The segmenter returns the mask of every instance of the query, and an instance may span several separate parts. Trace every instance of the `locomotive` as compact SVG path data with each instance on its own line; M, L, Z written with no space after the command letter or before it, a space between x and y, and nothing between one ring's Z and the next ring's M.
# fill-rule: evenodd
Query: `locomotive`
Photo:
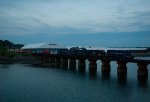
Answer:
M106 54L104 50L89 50L85 48L73 47L71 48L68 50L67 49L67 54L70 55L83 56L99 56L104 55L105 57ZM62 52L61 54L63 54Z
M107 56L112 58L121 59L133 59L134 57L133 58L132 54L130 50L107 50Z

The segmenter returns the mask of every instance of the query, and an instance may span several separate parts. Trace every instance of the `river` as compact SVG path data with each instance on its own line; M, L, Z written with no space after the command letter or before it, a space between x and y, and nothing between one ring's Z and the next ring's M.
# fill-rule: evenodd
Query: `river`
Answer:
M7 64L0 65L0 102L149 102L150 98L150 64L148 67L149 72L148 70L149 75L148 79L146 83L142 83L137 80L137 65L132 63L127 63L128 69L127 79L122 81L119 81L117 77L117 66L116 62L111 62L111 72L110 77L104 77L101 75L100 68L101 64L98 60L98 65L97 74L93 75L89 75L88 67L86 68L86 72L82 73L77 71L72 71L64 69L57 68L39 67L35 67L25 64L11 64L5 65Z

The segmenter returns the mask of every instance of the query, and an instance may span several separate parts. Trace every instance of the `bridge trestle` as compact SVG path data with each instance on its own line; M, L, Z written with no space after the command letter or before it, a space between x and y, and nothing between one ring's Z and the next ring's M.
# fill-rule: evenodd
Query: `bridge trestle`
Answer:
M111 68L110 64L110 60L101 60L102 64L101 66L101 70L102 74L107 75L111 74L110 73L110 66Z
M89 59L89 70L91 73L95 73L97 69L97 65L96 61L98 60L95 59Z
M137 75L139 79L147 79L148 77L148 69L147 68L148 64L146 63L137 63L138 66Z
M117 66L117 71L118 77L125 78L127 75L127 65L126 67L127 62L125 61L117 61L118 67Z
M78 59L78 70L82 72L83 71L84 73L86 66L86 64L85 59Z
M51 65L56 65L53 67L61 68L65 68L67 69L69 65L69 69L72 70L76 70L77 66L79 71L85 71L86 67L86 61L84 60L88 59L89 61L89 72L95 73L97 70L97 60L101 60L102 64L101 67L101 71L102 75L110 75L111 67L110 62L113 61L117 61L118 66L117 67L117 73L118 77L126 78L127 74L127 64L128 62L137 63L138 68L137 73L137 77L141 79L141 78L143 79L147 79L148 77L148 71L147 67L150 62L148 61L134 59L130 60L125 59L125 60L116 59L114 60L113 58L113 60L107 57L105 59L103 56L103 58L87 56L88 57L84 56L61 56L55 55L57 56L53 55L52 56L50 55L39 55L41 56L37 56L37 58L42 59L44 64L48 64L47 63ZM76 61L78 58L78 67ZM69 62L68 64L68 60L69 58Z
M76 59L74 58L70 58L69 61L69 69L72 70L76 70Z

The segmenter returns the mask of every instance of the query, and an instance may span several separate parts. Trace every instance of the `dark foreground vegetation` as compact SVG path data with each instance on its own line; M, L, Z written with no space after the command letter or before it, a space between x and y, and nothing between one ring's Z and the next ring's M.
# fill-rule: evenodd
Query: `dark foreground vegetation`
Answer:
M7 64L17 62L23 62L24 64L24 62L33 60L32 56L30 54L20 53L13 53L7 50L10 49L19 49L25 45L21 44L15 44L7 40L0 40L0 63L3 64Z
M0 57L13 57L17 54L11 53L7 50L9 49L19 49L25 45L21 44L15 44L7 40L0 40Z

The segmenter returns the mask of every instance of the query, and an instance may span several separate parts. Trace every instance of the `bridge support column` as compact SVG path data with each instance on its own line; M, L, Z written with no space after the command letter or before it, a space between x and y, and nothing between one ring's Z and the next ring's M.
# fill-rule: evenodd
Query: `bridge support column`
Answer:
M43 57L43 62L44 64L49 63L49 57L45 55Z
M126 67L127 62L125 61L117 61L118 66L117 69L117 73L119 78L126 78L127 74L127 65Z
M50 56L49 59L49 63L55 63L55 58Z
M49 57L48 61L49 59L49 64L51 62L51 58Z
M111 74L110 73L110 60L101 60L102 64L101 68L102 74L107 75Z
M70 58L69 67L70 70L75 70L76 68L76 59L72 58Z
M48 60L50 67L55 67L55 57L49 56Z
M61 58L61 62L62 68L68 68L68 58Z
M61 66L61 58L57 57L55 59L55 67L60 68Z
M143 63L139 63L137 64L138 66L137 74L138 78L144 80L142 79L147 79L148 77L148 72L147 65L149 64Z
M46 58L47 57L43 56L43 61L44 65L46 62Z
M79 59L78 62L78 67L79 71L83 72L81 71L83 71L84 73L86 65L85 59Z
M90 59L89 62L89 69L90 73L94 73L93 74L96 72L97 68L97 66L96 59Z

